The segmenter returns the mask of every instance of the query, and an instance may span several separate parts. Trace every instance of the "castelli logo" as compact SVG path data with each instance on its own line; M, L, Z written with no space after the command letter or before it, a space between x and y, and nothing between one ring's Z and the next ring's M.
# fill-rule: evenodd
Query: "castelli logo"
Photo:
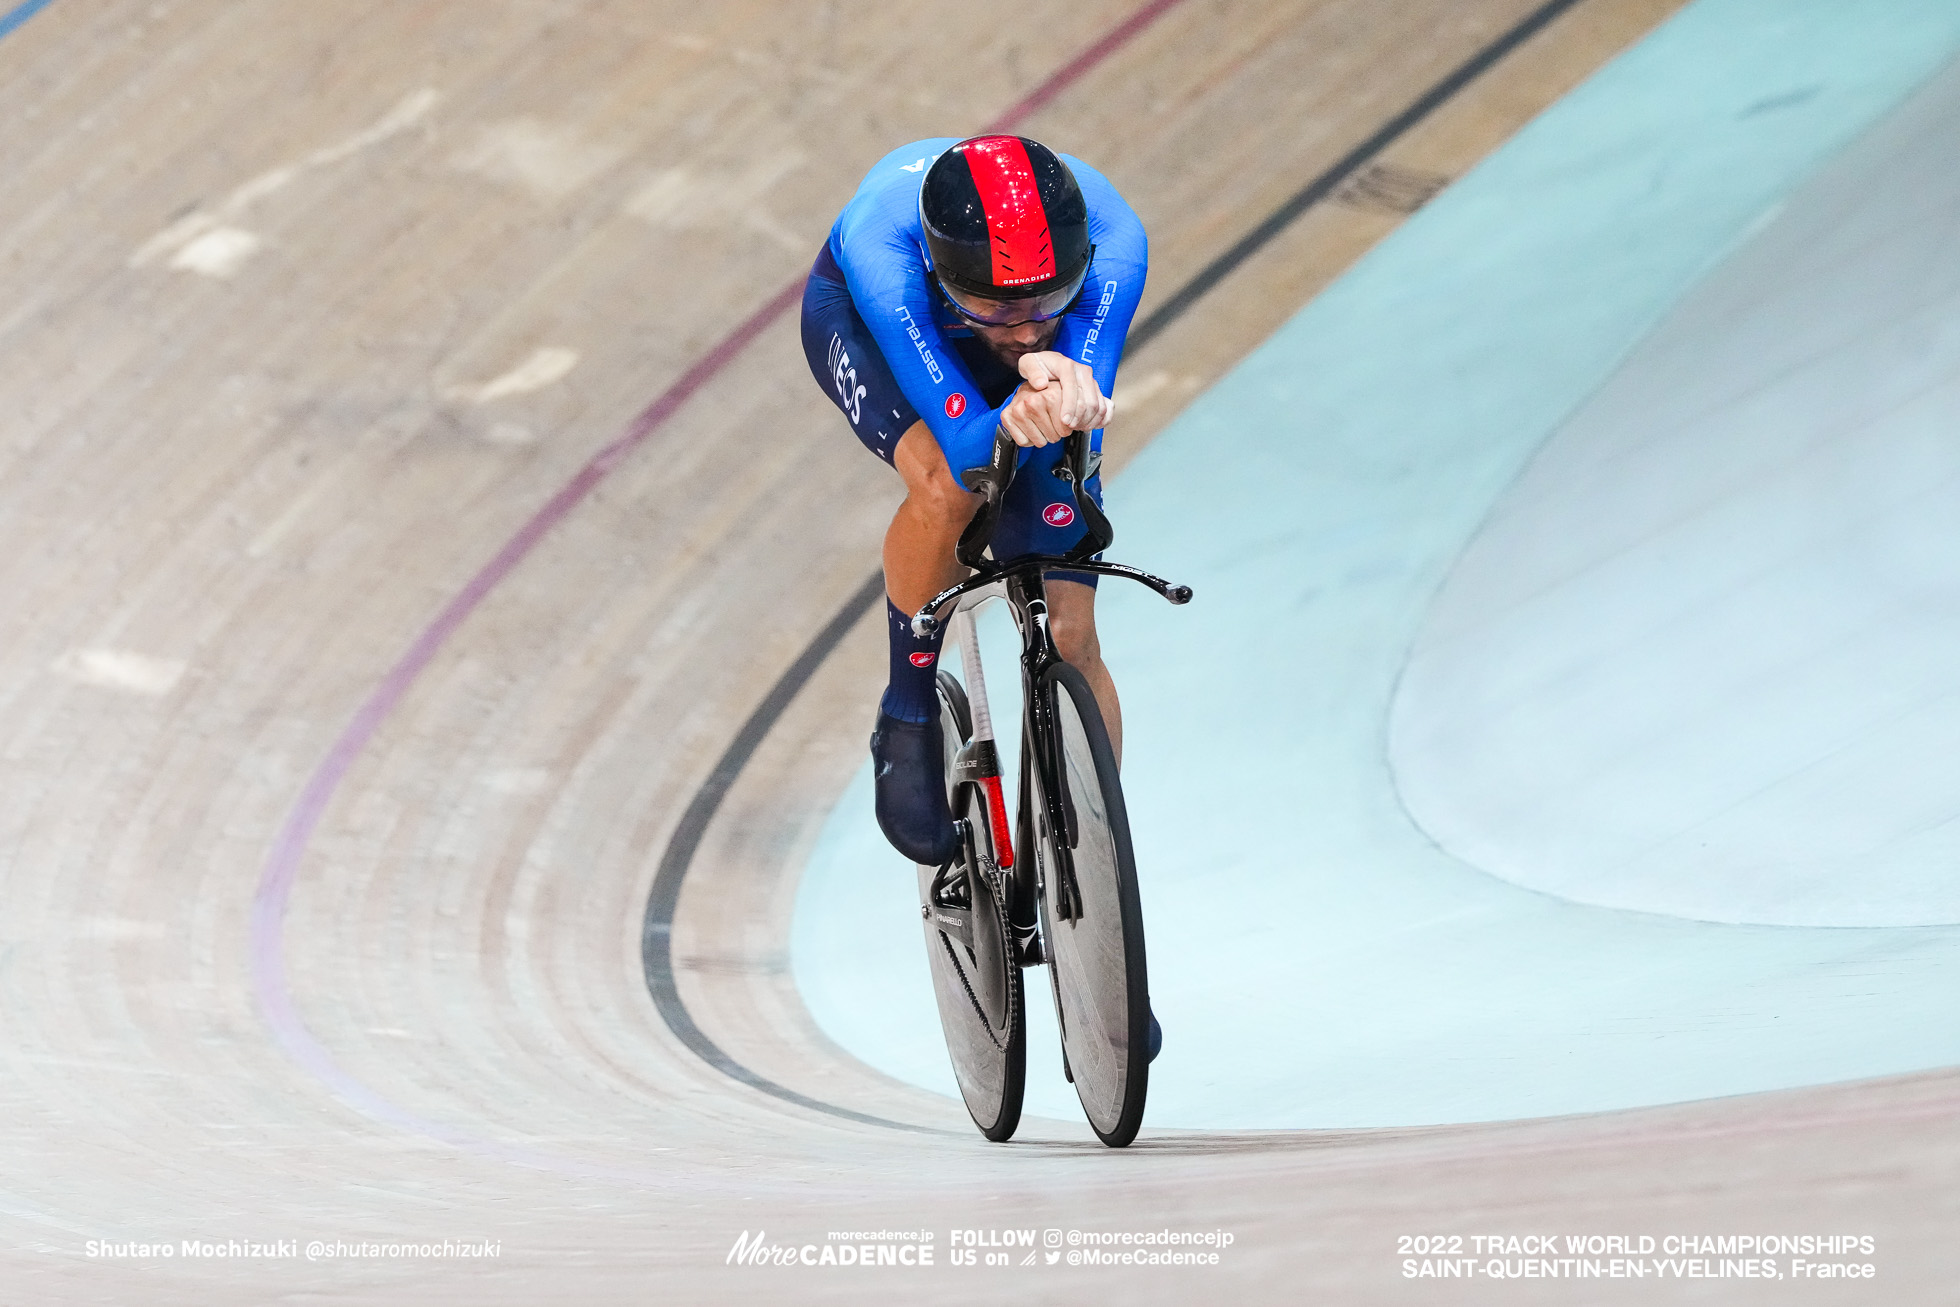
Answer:
M966 398L963 393L955 392L946 399L944 409L946 416L950 418L959 418L963 413L967 405Z
M935 660L936 654L928 652L912 653L908 658L915 667L924 668L930 666Z
M1056 527L1066 527L1074 521L1075 515L1074 510L1065 504L1057 503L1050 505L1043 510L1042 518L1048 525Z

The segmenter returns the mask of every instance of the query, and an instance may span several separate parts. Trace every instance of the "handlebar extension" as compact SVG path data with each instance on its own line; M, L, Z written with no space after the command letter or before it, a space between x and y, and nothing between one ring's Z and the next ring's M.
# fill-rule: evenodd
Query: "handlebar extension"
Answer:
M925 639L939 629L938 611L956 598L1006 576L1033 568L1055 567L1131 579L1148 586L1174 605L1188 604L1193 592L1188 585L1175 585L1133 567L1094 560L1114 539L1113 527L1085 486L1096 471L1086 432L1074 430L1068 438L1055 474L1069 483L1084 525L1084 538L1063 555L1028 555L998 563L985 556L1000 517L1006 493L1017 471L1019 447L1003 429L998 431L989 464L965 470L961 478L966 487L983 498L956 545L956 558L976 574L934 597L909 623L915 635Z

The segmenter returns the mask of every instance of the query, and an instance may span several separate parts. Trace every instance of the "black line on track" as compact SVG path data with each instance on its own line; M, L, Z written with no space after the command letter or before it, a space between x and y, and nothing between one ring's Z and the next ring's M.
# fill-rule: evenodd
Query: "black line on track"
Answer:
M946 1135L948 1131L892 1121L814 1099L772 1081L734 1060L699 1029L680 997L672 964L671 929L681 889L706 830L742 770L792 701L853 626L883 597L882 570L868 577L790 665L744 723L691 800L669 842L654 877L643 922L642 955L647 988L664 1022L691 1052L728 1077L785 1102L841 1119L915 1133ZM1199 271L1130 332L1127 344L1132 351L1149 343L1311 207L1325 200L1345 181L1472 82L1582 0L1549 0L1468 59L1274 210L1252 230Z
M1581 0L1550 0L1466 61L1270 213L1262 222L1204 267L1130 332L1130 348L1140 348L1160 333L1307 210L1332 194L1338 186L1486 71Z
M789 666L750 715L694 795L674 831L655 874L643 920L642 957L647 987L666 1024L688 1049L714 1069L765 1094L805 1108L860 1123L919 1133L943 1134L948 1132L889 1120L819 1101L774 1082L732 1059L697 1026L679 994L672 959L672 926L684 878L713 818L750 758L792 701L860 617L883 594L882 574L875 574L862 584Z

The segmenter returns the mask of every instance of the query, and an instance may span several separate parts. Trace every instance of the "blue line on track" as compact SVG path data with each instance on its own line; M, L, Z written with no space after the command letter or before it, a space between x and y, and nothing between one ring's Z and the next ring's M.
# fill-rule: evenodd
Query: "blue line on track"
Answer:
M0 37L5 37L50 4L53 0L26 0L0 17Z

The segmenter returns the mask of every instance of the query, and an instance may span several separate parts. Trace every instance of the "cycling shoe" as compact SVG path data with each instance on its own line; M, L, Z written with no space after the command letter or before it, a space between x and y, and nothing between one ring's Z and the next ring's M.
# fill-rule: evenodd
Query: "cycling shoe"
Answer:
M875 810L880 828L894 848L914 862L937 867L950 862L957 852L957 834L946 798L942 728L937 720L919 724L901 721L880 713L870 744L874 765L876 795Z
M1149 1015L1148 1056L1148 1061L1154 1062L1162 1048L1162 1031L1153 1009Z

